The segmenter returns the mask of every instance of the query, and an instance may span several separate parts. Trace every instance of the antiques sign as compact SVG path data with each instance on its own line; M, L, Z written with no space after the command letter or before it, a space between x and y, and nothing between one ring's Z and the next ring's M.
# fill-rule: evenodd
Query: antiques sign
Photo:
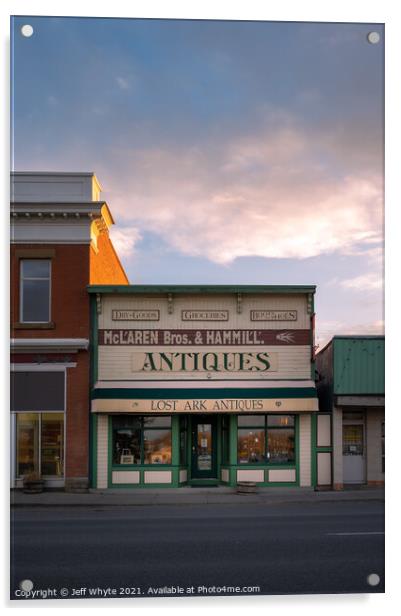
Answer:
M133 372L153 373L158 372L204 372L208 373L225 372L270 372L278 370L278 354L263 352L258 353L248 352L135 352L131 357Z
M246 329L230 330L204 329L200 330L188 329L104 329L99 331L99 345L112 346L230 346L289 345L310 345L310 330L258 330Z

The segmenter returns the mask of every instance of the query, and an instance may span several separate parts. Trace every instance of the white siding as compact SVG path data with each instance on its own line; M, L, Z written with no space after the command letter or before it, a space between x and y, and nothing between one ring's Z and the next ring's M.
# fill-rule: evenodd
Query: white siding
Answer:
M342 434L343 430L342 409L334 407L333 410L333 436L332 434L333 442L333 483L334 487L341 487L343 484L343 436Z
M264 480L264 471L262 470L237 470L237 481L263 482Z
M202 328L213 329L234 329L238 328L255 329L310 329L310 316L307 312L306 295L286 294L268 294L263 296L242 294L242 313L237 313L237 304L236 293L229 295L194 295L182 296L173 298L173 314L168 314L168 302L166 296L153 295L148 298L136 295L131 296L102 296L102 312L99 316L99 329L119 329L123 328L148 329L167 329L171 328L198 329ZM112 309L160 309L160 321L112 321ZM229 310L229 321L181 321L181 310L199 310ZM250 321L250 310L297 310L297 321Z
M102 489L108 487L108 415L98 415L97 434L97 488Z
M300 415L299 420L299 440L300 454L299 458L300 462L300 467L299 471L300 475L300 486L311 486L311 417L308 413L307 415Z
M227 482L229 481L229 473L228 469L222 469L221 472L221 477L222 481Z
M295 482L296 478L296 473L295 469L278 469L276 470L269 470L269 482Z
M99 380L169 380L173 379L190 380L205 379L206 371L188 372L132 372L132 355L135 348L135 353L145 352L210 352L217 349L217 347L209 347L204 346L194 347L163 347L159 346L147 347L115 346L99 346ZM212 379L218 379L225 378L236 379L240 378L248 380L275 379L310 379L310 346L305 346L270 346L218 347L219 352L249 352L256 353L261 351L278 355L278 370L263 372L252 371L232 372L211 372Z
M331 484L331 452L318 452L317 457L317 484L322 486Z
M384 481L384 473L382 473L382 462L381 439L381 425L384 420L384 409L368 409L366 416L366 443L367 465L367 481Z
M112 471L112 484L139 484L140 480L140 471Z
M172 477L171 471L144 471L144 484L161 483L171 483Z
M317 415L317 446L320 447L331 446L331 415Z

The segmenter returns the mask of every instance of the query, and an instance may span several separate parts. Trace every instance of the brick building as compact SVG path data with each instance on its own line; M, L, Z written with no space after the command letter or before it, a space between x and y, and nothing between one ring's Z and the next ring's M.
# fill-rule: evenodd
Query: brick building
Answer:
M44 478L47 486L76 490L86 489L89 482L89 382L90 306L87 288L88 284L128 284L128 280L109 237L109 228L114 222L106 202L100 199L100 186L94 173L20 173L11 174L11 435L11 484L19 488L25 475L36 471Z

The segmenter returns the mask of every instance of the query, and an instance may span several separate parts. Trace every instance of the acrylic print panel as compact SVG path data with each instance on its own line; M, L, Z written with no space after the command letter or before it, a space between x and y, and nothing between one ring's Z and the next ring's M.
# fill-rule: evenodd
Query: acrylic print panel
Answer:
M17 16L11 21L12 136L11 185L11 290L12 352L11 467L12 511L11 599L16 600L237 596L384 592L384 347L382 291L383 235L383 24L92 18Z

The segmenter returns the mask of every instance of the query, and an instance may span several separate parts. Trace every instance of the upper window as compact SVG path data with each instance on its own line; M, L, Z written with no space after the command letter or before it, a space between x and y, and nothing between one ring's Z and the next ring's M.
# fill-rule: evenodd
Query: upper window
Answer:
M48 259L22 259L20 262L20 321L26 323L46 323L50 322L50 293L51 261Z

